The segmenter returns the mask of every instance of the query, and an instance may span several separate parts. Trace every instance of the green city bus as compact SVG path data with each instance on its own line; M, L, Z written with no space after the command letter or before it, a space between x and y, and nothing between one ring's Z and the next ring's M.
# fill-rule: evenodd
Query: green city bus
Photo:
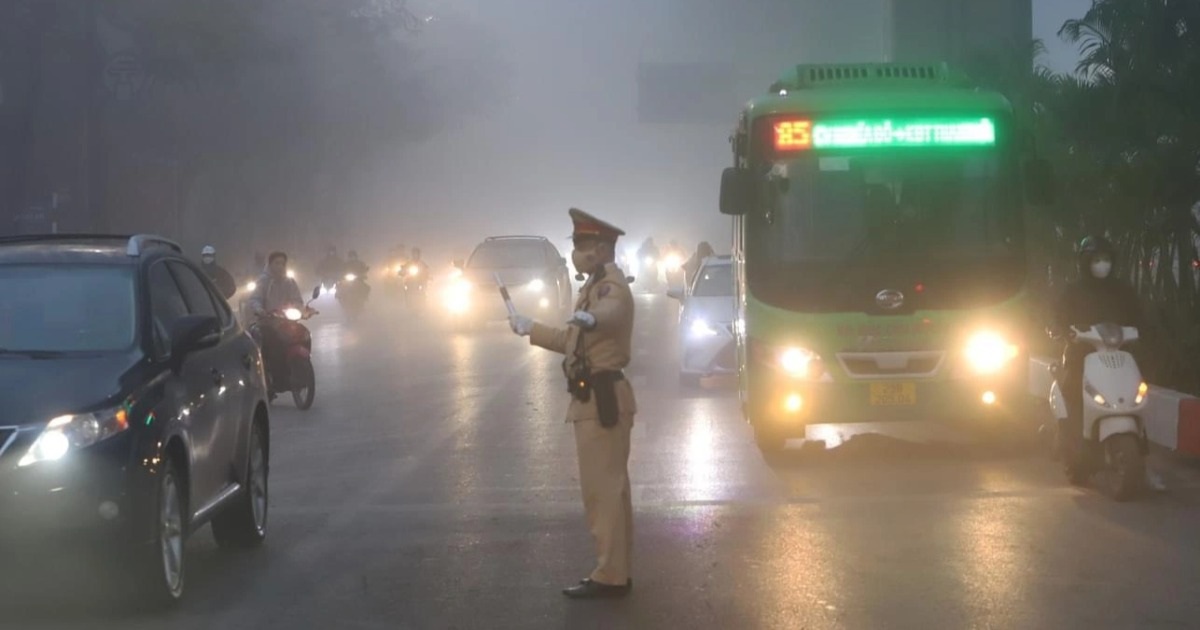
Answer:
M1032 156L1032 143L1016 129L1012 104L1000 94L977 88L943 64L797 65L743 110L731 140L735 163L722 174L720 212L733 216L735 280L738 301L737 340L742 408L764 453L782 450L789 439L804 438L808 425L900 421L954 422L1003 431L1027 417L1029 313L1025 232L1027 206L1049 198L1047 165Z

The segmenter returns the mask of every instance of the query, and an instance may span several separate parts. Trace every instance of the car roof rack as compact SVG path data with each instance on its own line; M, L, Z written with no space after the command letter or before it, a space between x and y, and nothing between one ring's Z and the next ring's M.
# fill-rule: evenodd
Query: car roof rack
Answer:
M149 245L162 245L172 249L178 253L183 253L182 247L177 243L164 237L150 234L140 234L129 237L126 252L129 257L137 257L141 255L143 250Z
M547 237L535 235L505 235L503 236L495 236L487 237L484 241L509 240L527 239L548 240Z

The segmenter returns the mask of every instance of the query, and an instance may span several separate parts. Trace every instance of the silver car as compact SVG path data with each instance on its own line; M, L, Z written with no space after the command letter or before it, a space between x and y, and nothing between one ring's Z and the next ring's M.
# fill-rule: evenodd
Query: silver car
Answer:
M736 347L733 331L733 323L736 311L731 259L728 255L705 258L690 285L685 290L673 289L667 294L682 302L679 327L680 368L679 373L681 385L688 387L698 386L702 377L737 372Z

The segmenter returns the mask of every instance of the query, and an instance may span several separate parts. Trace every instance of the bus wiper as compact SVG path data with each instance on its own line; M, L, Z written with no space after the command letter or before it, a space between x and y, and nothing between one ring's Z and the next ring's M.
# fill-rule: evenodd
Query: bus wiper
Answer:
M47 359L60 358L66 354L61 351L33 350L27 350L0 348L0 356L21 356L33 359Z

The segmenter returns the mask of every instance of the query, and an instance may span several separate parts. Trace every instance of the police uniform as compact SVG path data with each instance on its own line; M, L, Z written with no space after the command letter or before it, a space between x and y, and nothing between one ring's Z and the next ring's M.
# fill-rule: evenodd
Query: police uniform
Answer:
M621 370L629 364L634 317L633 297L625 274L611 261L590 276L580 290L574 310L591 313L596 323L587 330L573 324L561 329L535 323L530 334L531 344L565 355L563 369L572 396L567 412L567 422L573 424L578 458L581 490L589 528L596 545L597 566L588 579L563 593L576 597L598 597L624 594L629 588L633 529L630 483L627 466L636 405L633 389ZM574 223L574 238L593 236L613 242L625 232L576 209L571 209L570 215Z

